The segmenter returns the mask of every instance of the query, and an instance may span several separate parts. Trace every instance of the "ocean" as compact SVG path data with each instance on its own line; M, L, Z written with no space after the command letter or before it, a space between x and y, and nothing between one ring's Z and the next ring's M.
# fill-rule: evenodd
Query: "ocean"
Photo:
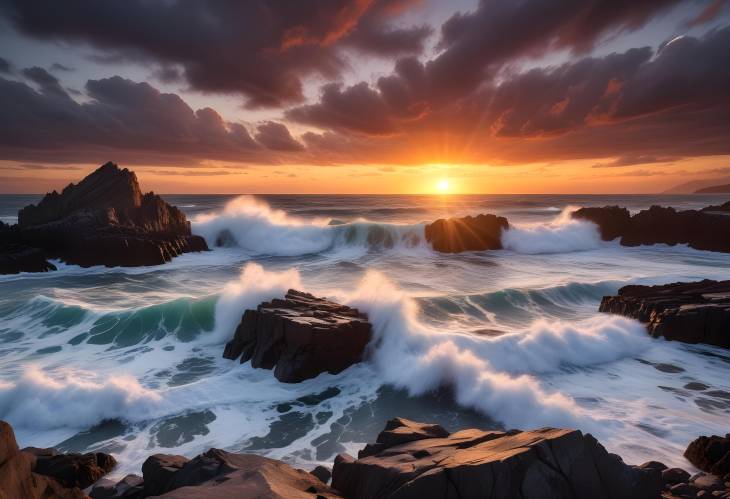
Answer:
M601 298L630 283L654 284L710 278L730 280L730 255L662 245L629 248L601 240L595 226L568 216L575 207L617 204L635 211L657 204L687 209L728 201L723 195L663 196L518 195L442 196L361 196L303 195L250 196L164 195L192 219L193 232L224 245L206 253L186 254L163 266L136 268L82 268L57 262L58 272L0 276L0 417L14 426L20 446L55 447L69 451L101 450L113 453L120 463L113 475L139 472L144 458L156 452L193 456L212 447L268 455L307 469L331 462L339 451L354 454L396 416L441 424L451 431L467 427L494 428L576 427L597 437L610 450L634 465L651 459L691 468L681 455L687 444L699 435L726 433L730 407L730 353L722 349L650 338L638 321L597 313ZM349 304L368 314L376 332L366 361L337 375L326 374L298 384L280 384L270 372L221 358L225 342L231 338L244 310L285 293L291 287ZM507 216L512 227L503 235L504 250L455 254L436 254L423 239L424 224L439 217L491 213ZM41 196L0 196L0 220L13 223L18 209Z

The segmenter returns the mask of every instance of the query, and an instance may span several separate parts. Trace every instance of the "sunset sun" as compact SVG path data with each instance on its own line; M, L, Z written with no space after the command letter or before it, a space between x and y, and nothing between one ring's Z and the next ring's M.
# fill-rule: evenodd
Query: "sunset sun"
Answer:
M448 179L441 179L437 181L436 186L436 191L439 193L443 193L441 194L448 193L450 190L450 184Z

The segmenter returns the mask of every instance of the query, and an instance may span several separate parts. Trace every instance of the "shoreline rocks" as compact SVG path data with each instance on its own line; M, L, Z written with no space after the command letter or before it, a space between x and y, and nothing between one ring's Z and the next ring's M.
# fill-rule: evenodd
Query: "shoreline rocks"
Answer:
M239 359L243 363L250 360L253 368L274 369L274 376L281 382L294 383L315 377L324 372L335 374L362 360L367 346L372 337L372 327L366 316L355 309L295 290L289 290L284 299L276 299L260 304L256 310L246 310L233 338L226 344L223 357L232 360Z
M45 258L58 258L68 263L83 266L138 266L162 264L183 253L209 250L205 240L199 236L192 235L189 221L179 209L170 205L153 193L142 194L136 175L128 169L120 169L116 164L108 162L76 184L70 184L60 193L54 191L48 194L36 205L29 205L19 211L17 226L0 226L4 242L0 252L0 273L47 271L56 269Z
M449 434L443 430L417 431L418 423L397 419L390 422L377 441L385 443L374 452L368 448L355 459L345 453L336 457L331 485L349 499L396 498L417 497L422 499L487 497L502 498L520 497L525 499L552 498L605 498L644 499L659 498L662 489L661 474L657 470L626 465L618 456L608 453L593 437L574 430L547 428L531 431L498 431L464 430ZM391 440L390 433L402 427L413 440Z
M698 468L709 473L722 476L730 474L730 432L723 437L715 435L711 436L702 436L690 443L685 452L684 455L690 462Z
M730 252L730 202L717 206L709 206L700 210L691 210L679 211L673 208L654 205L631 216L626 208L614 206L580 208L572 213L573 218L586 220L596 223L604 240L620 239L620 244L624 246L632 246L662 244L674 245L685 244L694 249L720 252Z
M509 224L507 218L489 214L481 214L475 217L469 216L458 218L439 219L425 226L425 237L435 251L446 253L456 253L466 251L478 251L494 249L502 249L501 236L503 231L509 229Z
M627 316L645 323L648 331L653 337L662 337L687 343L702 343L726 348L730 348L730 281L703 280L698 282L676 283L654 286L631 285L620 288L617 296L604 296L599 307L599 311Z

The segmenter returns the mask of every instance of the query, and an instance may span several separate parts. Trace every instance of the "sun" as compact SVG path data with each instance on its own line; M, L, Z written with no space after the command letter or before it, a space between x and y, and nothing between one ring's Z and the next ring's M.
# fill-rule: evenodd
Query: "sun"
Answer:
M449 192L450 186L449 180L447 179L441 179L437 181L436 186L436 191L440 193L445 193Z

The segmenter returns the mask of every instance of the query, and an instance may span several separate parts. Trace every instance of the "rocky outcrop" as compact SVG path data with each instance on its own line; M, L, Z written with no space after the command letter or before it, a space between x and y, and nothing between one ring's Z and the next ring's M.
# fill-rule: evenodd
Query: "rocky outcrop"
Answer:
M337 492L310 473L292 467L282 462L251 454L235 454L217 449L210 450L190 460L181 456L155 455L148 458L143 465L143 478L129 476L112 487L106 483L94 488L91 494L93 499L104 499L128 498L132 492L137 497L159 497L167 499L242 498L281 499L332 499L341 497ZM113 490L113 495L105 495L108 490Z
M82 454L76 453L61 453L54 449L24 448L23 452L30 454L36 459L33 468L35 473L53 478L66 487L76 487L83 489L91 485L114 468L116 461L111 455L99 452Z
M52 264L42 265L46 258L58 258L69 263L85 266L99 265L114 266L137 266L162 264L185 252L207 250L207 244L203 238L191 234L190 225L183 213L153 193L142 194L135 174L112 163L107 163L76 184L69 184L61 193L53 192L47 195L36 205L27 206L19 211L17 226L5 230L13 233L13 242L27 249L9 248L3 251L0 263L18 261L18 253L29 263L20 270L34 271L51 270Z
M8 423L0 420L0 499L83 499L87 497L78 487L66 487L53 478L45 476L35 472L36 458L33 454L19 450L13 430Z
M509 224L506 218L488 214L482 214L475 217L469 216L458 218L439 219L425 226L425 235L426 239L436 251L447 253L454 253L466 251L476 251L502 249L501 236L503 231L509 229Z
M722 476L730 473L730 433L723 437L715 435L708 437L703 435L690 443L683 455L694 465L700 469L713 474Z
M305 293L289 289L284 299L277 299L260 304L256 310L246 310L232 340L227 343L223 357L234 360L239 358L242 363L250 360L254 368L274 369L274 374L279 381L292 383L315 377L324 372L335 374L362 360L366 347L372 336L372 328L366 316L355 309Z
M398 440L381 448L374 454L366 452L355 459L345 454L336 458L333 471L332 486L350 499L395 498L515 498L533 499L566 498L600 498L646 499L659 498L662 490L661 472L655 469L627 466L618 456L608 453L593 437L574 430L545 428L540 430L503 432L497 431L465 430L443 436L443 429L422 432L406 429L403 433L420 438L402 443ZM400 427L411 427L418 424L402 420L393 420L385 431L392 433ZM382 442L389 441L390 436L383 436Z
M690 343L703 343L730 348L730 281L703 280L698 282L677 283L655 286L630 285L620 288L617 296L604 296L600 305L599 311L632 317L646 324L649 333L653 336Z
M678 211L670 207L653 206L632 216L625 209L614 206L587 208L582 208L572 213L573 218L589 220L597 224L605 241L620 238L620 244L626 246L662 244L674 245L685 244L694 249L722 252L730 252L730 217L727 212L730 208L727 203L725 205L708 207L702 210L694 210Z

